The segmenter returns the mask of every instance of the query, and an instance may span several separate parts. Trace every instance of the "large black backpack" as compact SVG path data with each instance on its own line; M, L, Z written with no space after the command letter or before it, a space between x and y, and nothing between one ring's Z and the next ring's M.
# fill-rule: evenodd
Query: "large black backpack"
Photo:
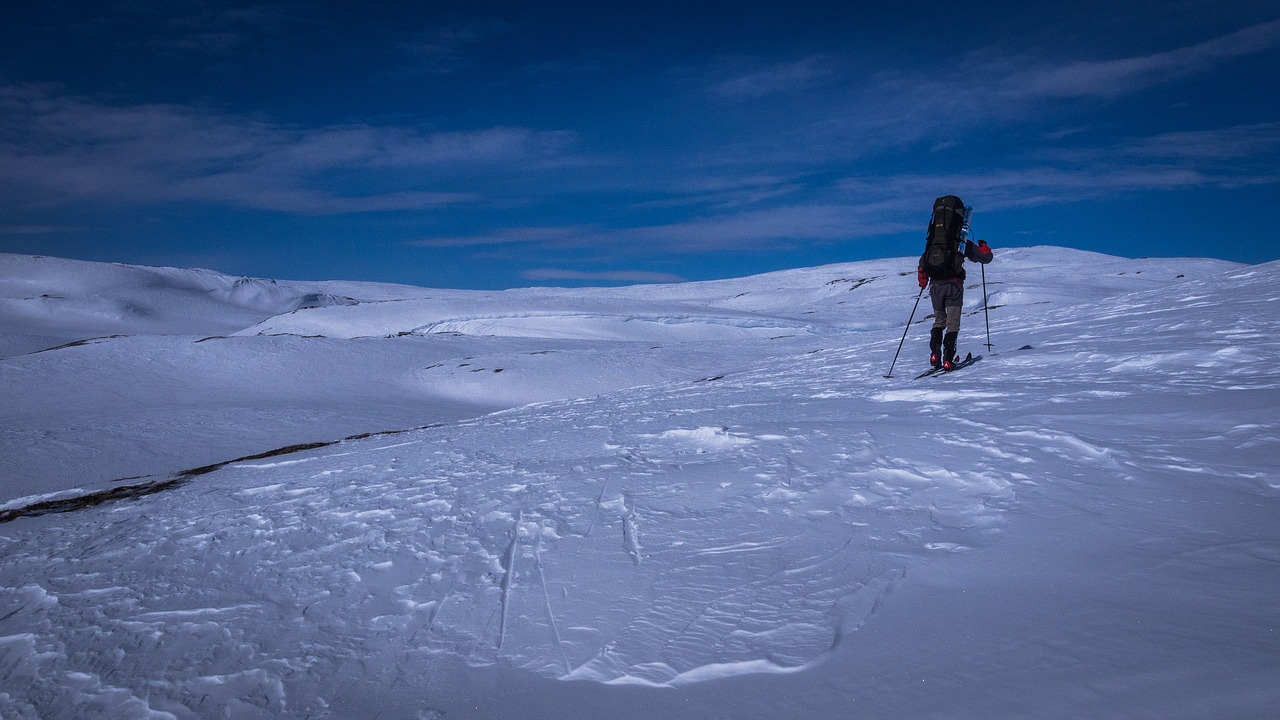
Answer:
M964 276L963 266L964 254L963 250L966 209L961 199L953 195L936 198L928 229L925 249L920 260L920 265L930 280L942 280Z

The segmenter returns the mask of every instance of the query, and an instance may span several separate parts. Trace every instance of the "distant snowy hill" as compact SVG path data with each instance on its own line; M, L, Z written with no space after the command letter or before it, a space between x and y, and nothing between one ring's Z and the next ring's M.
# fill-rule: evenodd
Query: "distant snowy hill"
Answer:
M927 302L921 303L893 378L884 378L917 294L913 258L849 263L715 282L581 290L538 288L493 292L237 279L205 271L119 266L0 254L0 443L0 717L812 718L1266 718L1280 702L1280 417L1278 263L1251 267L1204 259L1123 259L1043 246L1000 251L987 270L988 308L976 267L969 278L961 349L983 357L955 374L912 381L923 365Z
M364 298L381 300L405 296L418 290L392 285L338 283L285 283L269 280L232 277L206 270L134 266L7 254L0 254L0 353L1 357L44 349L58 343L114 334L213 334L234 332L264 319L301 308L353 303L357 300L344 294L349 291L361 293Z

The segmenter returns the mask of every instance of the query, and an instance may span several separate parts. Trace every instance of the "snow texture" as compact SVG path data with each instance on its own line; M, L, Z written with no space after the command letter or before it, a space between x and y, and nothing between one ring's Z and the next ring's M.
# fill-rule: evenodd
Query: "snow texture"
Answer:
M1280 701L1280 418L1278 265L1240 266L1211 260L1111 258L1052 247L1001 251L987 272L993 349L985 348L982 284L970 280L960 348L985 357L959 372L912 381L926 349L920 314L893 378L884 378L916 292L912 259L843 264L719 282L572 291L542 288L483 293L377 285L233 279L207 271L128 267L1 254L0 474L0 717L201 717L1248 718L1271 716Z

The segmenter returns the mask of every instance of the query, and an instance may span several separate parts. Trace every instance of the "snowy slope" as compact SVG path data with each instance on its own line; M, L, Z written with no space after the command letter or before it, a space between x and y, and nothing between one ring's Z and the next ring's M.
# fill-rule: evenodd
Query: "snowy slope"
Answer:
M431 291L255 318L223 339L138 335L4 360L6 459L40 494L89 492L132 465L160 480L177 470L263 451L248 435L305 442L302 420L274 436L268 425L293 412L338 431L325 410L412 429L212 467L146 497L0 524L0 717L693 717L1266 718L1280 700L1280 522L1276 264L1245 268L1207 260L1123 260L1046 247L1005 251L988 270L994 353L981 347L981 289L971 288L962 347L985 357L957 374L911 382L922 352L924 326L914 328L895 378L883 379L916 292L909 259L840 265L713 283L600 290ZM66 483L23 428L41 423L121 470L97 483ZM145 439L173 448L221 442L229 454L176 467ZM115 442L107 429L150 407L154 423L134 426L138 442ZM200 412L238 412L246 437ZM92 411L99 422L81 426L69 416ZM42 415L37 394L57 397ZM32 504L14 494L6 509Z
M0 366L0 383L8 401L0 436L1 503L29 496L106 487L118 479L161 475L287 445L467 418L532 402L584 396L673 379L697 379L753 364L757 356L787 356L811 350L815 340L852 331L899 329L914 295L909 261L890 260L796 270L737 280L598 290L525 289L494 293L438 290L363 283L304 283L229 277L208 271L114 265L0 254L0 346L14 356ZM990 285L992 306L1077 303L1169 282L1183 274L1207 276L1231 266L1217 261L1132 261L1052 248L1005 252Z

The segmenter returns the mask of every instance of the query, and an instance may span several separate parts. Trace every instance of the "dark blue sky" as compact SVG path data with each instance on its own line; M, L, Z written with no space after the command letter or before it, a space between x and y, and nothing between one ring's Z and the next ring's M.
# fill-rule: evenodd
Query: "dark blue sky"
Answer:
M135 263L207 267L235 274L297 279L359 279L474 288L718 278L832 262L918 254L933 197L957 193L976 208L975 231L997 248L1052 243L1129 256L1211 256L1253 263L1278 259L1273 197L1280 183L1280 9L1273 0L1100 2L706 3L325 2L269 3L7 0L0 7L0 250Z

